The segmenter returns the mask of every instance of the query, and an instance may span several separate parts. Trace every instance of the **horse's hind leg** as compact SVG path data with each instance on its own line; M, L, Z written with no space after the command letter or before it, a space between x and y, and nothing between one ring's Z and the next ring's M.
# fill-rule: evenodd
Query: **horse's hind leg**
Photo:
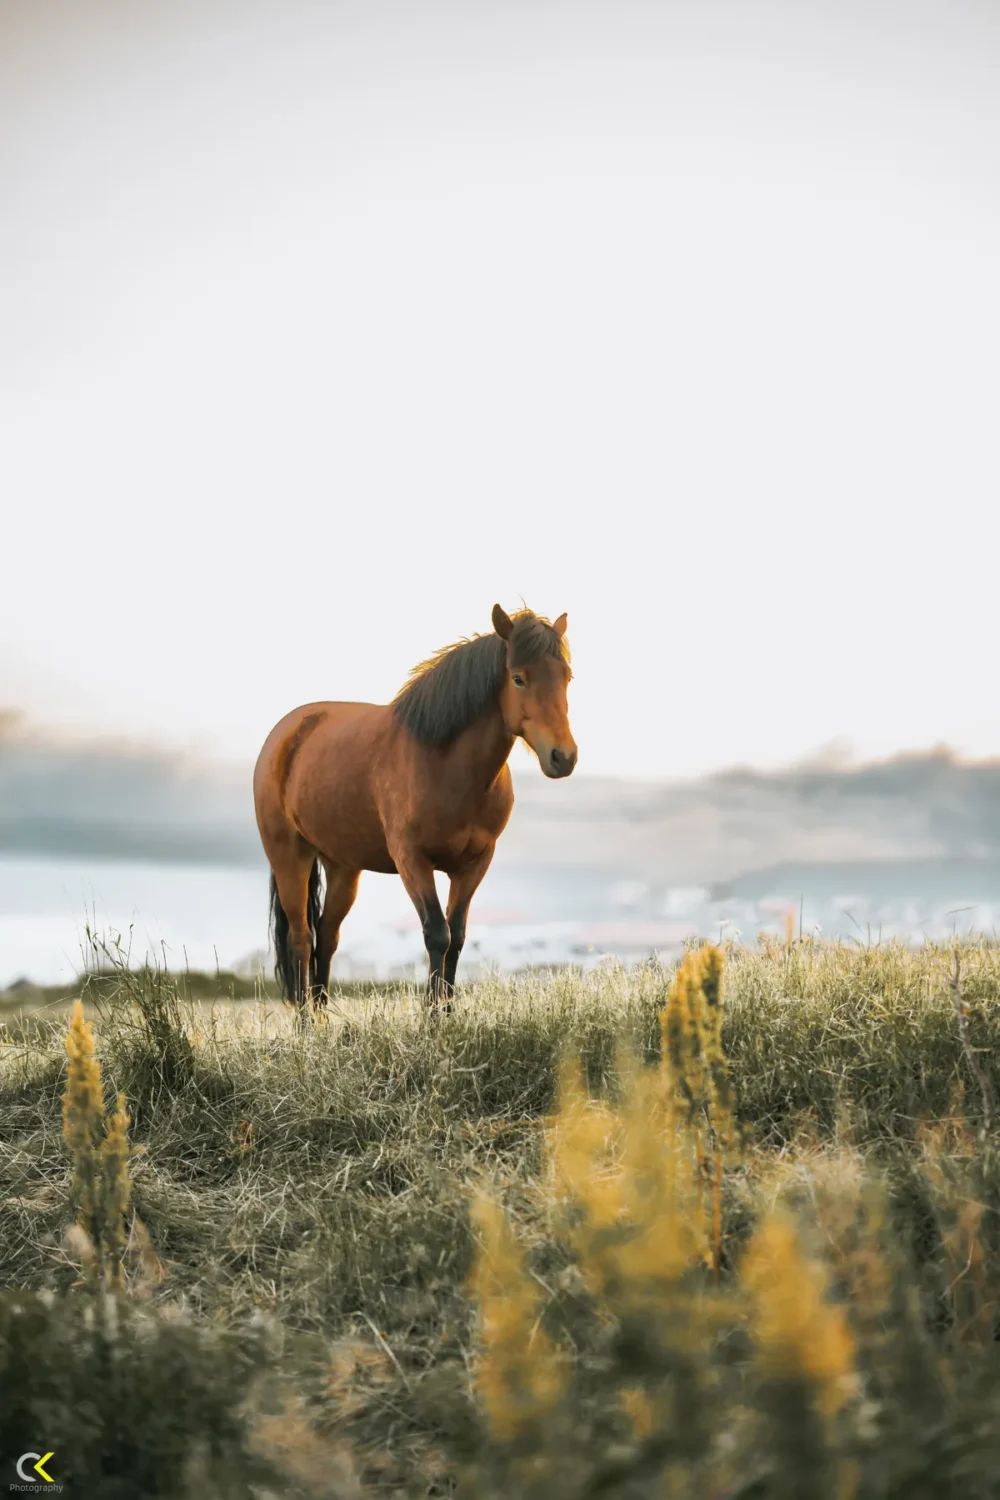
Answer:
M309 914L309 896L310 880L317 855L297 834L293 840L283 841L280 848L268 851L280 906L287 921L287 932L283 933L276 922L274 935L278 970L284 991L284 998L304 1010L309 997L313 945Z
M354 903L359 885L360 871L345 868L324 858L323 863L326 876L326 895L318 927L315 960L315 981L319 995L325 995L328 989L330 966L338 945L341 925Z

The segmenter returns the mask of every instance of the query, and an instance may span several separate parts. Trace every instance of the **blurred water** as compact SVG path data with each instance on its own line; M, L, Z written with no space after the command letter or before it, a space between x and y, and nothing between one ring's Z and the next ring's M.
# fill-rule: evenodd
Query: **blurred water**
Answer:
M747 890L715 899L706 888L674 888L610 878L607 872L575 866L507 864L498 860L479 889L471 913L462 970L469 976L478 965L514 969L533 963L593 963L609 953L634 962L654 951L669 959L695 933L754 940L762 929L783 936L790 917L793 929L852 940L943 940L956 933L997 933L1000 929L1000 876L995 869L939 860L930 874L919 867L886 869L878 864L854 870L856 895L836 895L834 883L844 873L794 868L746 879ZM232 969L260 959L267 947L267 866L233 867L118 861L0 857L0 987L23 977L42 983L68 982L83 967L87 924L102 935L120 933L135 962L152 956L176 969ZM364 873L357 901L345 923L333 975L364 977L423 972L426 961L417 917L398 877ZM438 877L443 902L447 883Z
M165 953L171 966L197 969L228 968L267 946L268 870L155 864L135 862L0 858L0 986L23 976L43 984L67 981L82 968L86 923L102 932L117 932L131 938L133 957ZM349 921L352 939L366 938L386 924L415 915L397 877L363 876L359 897Z
M118 933L130 944L134 961L154 955L174 968L231 969L267 947L268 867L229 867L108 860L0 857L0 987L23 976L41 984L67 981L83 967L86 923L101 934ZM476 896L469 933L468 962L484 940L487 928L500 919L503 932L511 932L510 922L560 924L596 917L604 911L607 878L602 873L552 867L538 869L495 864ZM413 960L421 968L425 957L415 913L398 877L363 873L358 898L344 926L336 973L351 973L356 959L364 971ZM442 901L446 900L446 881L438 876ZM503 964L506 944L495 956Z

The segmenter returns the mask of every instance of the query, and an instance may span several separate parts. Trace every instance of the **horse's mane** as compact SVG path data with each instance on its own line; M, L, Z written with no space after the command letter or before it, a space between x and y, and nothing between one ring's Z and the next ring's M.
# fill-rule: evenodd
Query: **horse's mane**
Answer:
M455 642L412 669L408 679L391 704L396 718L422 746L444 748L480 718L499 695L509 652L512 665L530 665L548 656L568 660L568 647L549 622L526 609L511 616L513 628L508 642L494 632Z

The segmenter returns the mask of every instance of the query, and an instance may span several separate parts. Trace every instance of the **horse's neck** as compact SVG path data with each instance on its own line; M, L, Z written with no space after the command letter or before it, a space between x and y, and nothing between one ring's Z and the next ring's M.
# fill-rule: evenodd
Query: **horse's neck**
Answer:
M500 773L509 757L514 743L514 738L507 729L497 703L461 736L456 746L462 767L477 787L488 788Z

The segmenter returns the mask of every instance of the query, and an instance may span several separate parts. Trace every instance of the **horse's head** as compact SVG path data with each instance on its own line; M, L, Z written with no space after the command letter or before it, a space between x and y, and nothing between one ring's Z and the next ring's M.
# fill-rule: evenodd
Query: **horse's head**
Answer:
M500 706L509 733L523 738L535 753L546 777L561 778L570 775L577 761L577 748L568 722L567 689L571 676L568 647L565 640L566 614L551 624L526 610L511 617L497 604L493 608L492 618L495 631L507 644L505 680L501 691Z

